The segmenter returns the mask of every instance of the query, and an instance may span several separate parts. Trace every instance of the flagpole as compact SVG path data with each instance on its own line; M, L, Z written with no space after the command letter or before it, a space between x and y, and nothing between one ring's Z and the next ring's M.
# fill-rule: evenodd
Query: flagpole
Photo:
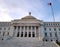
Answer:
M53 24L55 24L55 20L53 8L51 1L49 4L51 7L52 14L53 18ZM56 36L57 39L57 43L58 41L58 34L57 37ZM54 26L53 26L54 28L56 27ZM56 33L57 35L57 30Z
M55 21L54 13L53 9L52 4L51 5L50 4L52 13L53 19L54 23Z

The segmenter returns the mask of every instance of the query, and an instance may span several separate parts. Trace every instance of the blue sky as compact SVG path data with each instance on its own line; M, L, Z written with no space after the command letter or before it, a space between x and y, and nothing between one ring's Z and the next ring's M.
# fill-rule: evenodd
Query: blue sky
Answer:
M55 21L60 21L60 0L0 0L0 21L10 21L14 19L20 19L25 16L27 16L30 11L32 14L32 16L36 17L38 19L45 21L53 21L52 12L51 13L51 8L48 4L48 2L52 2L53 9L54 13Z

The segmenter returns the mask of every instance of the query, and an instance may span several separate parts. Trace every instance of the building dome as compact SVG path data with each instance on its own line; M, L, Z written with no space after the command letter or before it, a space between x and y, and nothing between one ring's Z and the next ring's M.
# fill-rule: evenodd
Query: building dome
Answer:
M29 12L29 15L22 18L23 19L37 19L35 17L31 16L31 12Z
M26 16L21 19L37 19L35 17L31 16Z

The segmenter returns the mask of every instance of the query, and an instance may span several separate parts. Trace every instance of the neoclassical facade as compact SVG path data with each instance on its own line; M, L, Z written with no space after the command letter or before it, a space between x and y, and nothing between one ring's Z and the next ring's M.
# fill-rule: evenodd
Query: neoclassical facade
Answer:
M29 15L24 17L20 19L16 19L11 21L12 22L0 22L0 40L9 40L14 38L18 39L17 38L21 40L22 39L26 40L24 39L31 40L37 40L50 41L60 41L60 22L45 22L36 18L31 15L31 12L29 12Z

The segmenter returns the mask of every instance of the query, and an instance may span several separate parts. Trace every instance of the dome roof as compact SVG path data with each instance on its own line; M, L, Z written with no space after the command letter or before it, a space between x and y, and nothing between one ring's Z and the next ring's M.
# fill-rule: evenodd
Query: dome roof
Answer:
M22 18L23 19L37 19L35 17L31 16L31 12L29 12L29 15Z
M37 19L35 17L31 16L26 16L21 19Z

